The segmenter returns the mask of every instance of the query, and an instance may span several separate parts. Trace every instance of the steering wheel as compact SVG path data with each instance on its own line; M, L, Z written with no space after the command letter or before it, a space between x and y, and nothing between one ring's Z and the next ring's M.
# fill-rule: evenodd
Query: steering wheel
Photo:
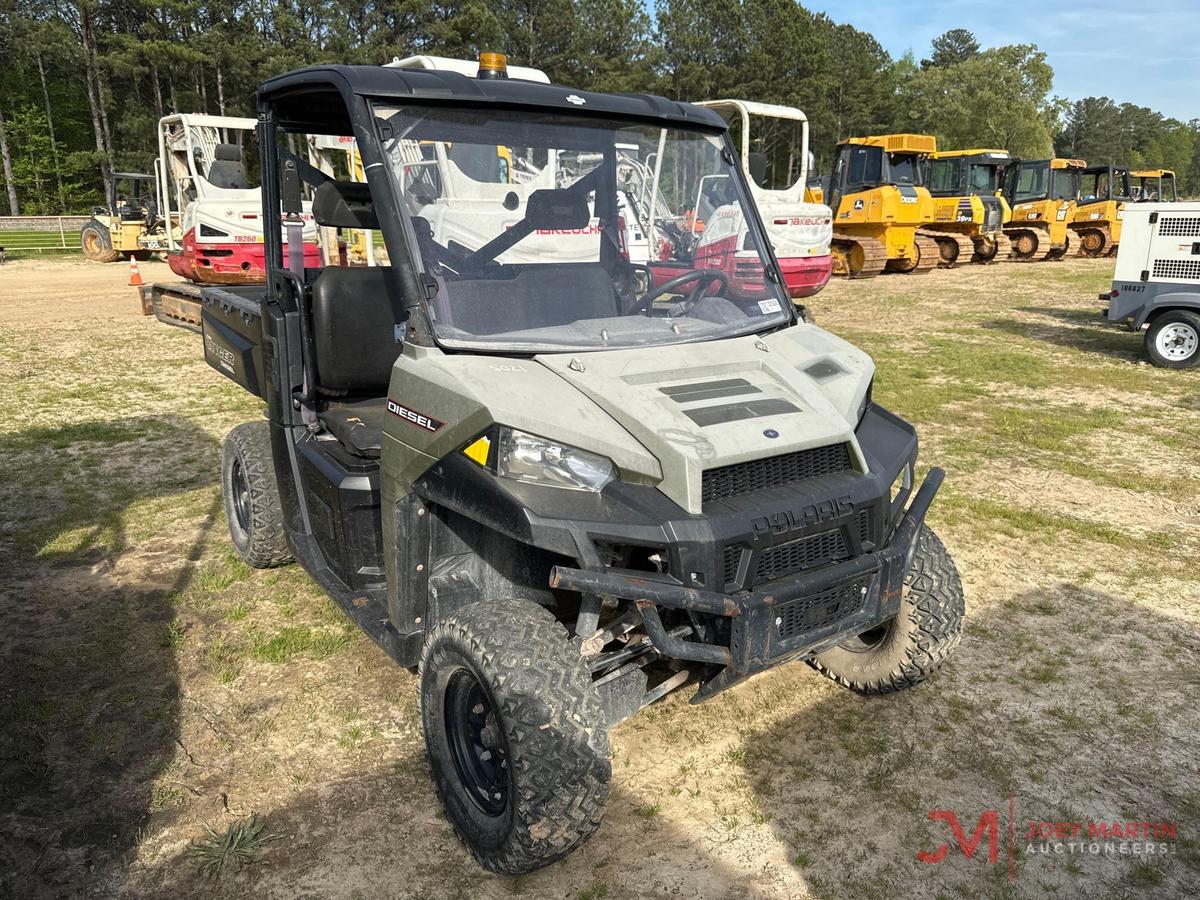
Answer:
M708 286L714 282L720 282L724 288L728 286L728 277L723 271L716 269L693 269L672 278L657 287L650 290L639 299L630 310L630 315L638 314L644 310L648 313L654 301L663 295L671 292L685 284L696 281L696 285L684 302L685 312L707 292Z

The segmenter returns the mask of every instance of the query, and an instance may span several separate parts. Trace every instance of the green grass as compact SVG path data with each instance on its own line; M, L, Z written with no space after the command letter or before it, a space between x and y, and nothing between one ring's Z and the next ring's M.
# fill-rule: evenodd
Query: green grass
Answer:
M257 630L253 632L249 656L256 661L278 664L284 663L301 654L317 660L328 658L343 649L350 641L351 627L348 622L338 631L319 630L306 626L285 626L268 635Z
M200 873L215 880L227 871L232 872L259 860L267 846L277 840L278 836L268 829L265 821L252 815L232 824L221 833L206 825L209 837L193 843L186 849L186 855L196 862Z

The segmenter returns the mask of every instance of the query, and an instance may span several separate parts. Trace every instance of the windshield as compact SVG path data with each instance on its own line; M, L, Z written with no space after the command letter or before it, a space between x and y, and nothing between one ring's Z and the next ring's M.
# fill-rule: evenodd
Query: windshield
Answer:
M429 286L429 310L438 342L448 346L524 352L600 349L707 340L754 332L790 321L789 299L767 274L767 265L731 155L723 154L723 138L707 132L610 119L537 112L378 105L374 107L385 157L407 213L415 249Z
M1049 164L1044 162L1037 162L1023 163L1012 173L1010 184L1010 199L1014 204L1031 200L1044 199L1047 195L1047 177L1050 171Z
M997 189L998 167L994 165L973 163L969 166L968 189L972 194L994 194Z
M929 186L931 194L935 196L955 196L959 191L961 172L962 160L954 158L931 160L930 167Z
M1128 193L1125 182L1125 174L1119 170L1111 170L1105 169L1083 171L1080 177L1079 198L1084 203L1113 199L1123 200L1128 198Z
M888 161L889 179L891 183L898 185L917 185L921 184L919 170L919 157L912 154L888 153Z

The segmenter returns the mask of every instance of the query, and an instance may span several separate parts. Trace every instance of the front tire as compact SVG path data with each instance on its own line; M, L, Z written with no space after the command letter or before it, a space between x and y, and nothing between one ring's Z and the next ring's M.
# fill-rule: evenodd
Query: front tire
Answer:
M293 557L287 544L279 493L271 448L269 425L265 422L252 422L236 426L225 439L222 464L222 492L231 539L241 559L253 568L273 568L292 562Z
M1200 314L1186 310L1171 310L1156 317L1151 323L1145 338L1145 347L1150 360L1155 366L1176 369L1192 368L1200 362Z
M479 601L450 614L429 633L420 665L421 718L427 753L439 799L458 837L481 866L497 873L518 874L535 870L562 858L589 838L598 827L607 802L611 772L607 727L590 675L564 627L547 610L527 601Z
M928 526L922 525L912 566L905 577L900 612L895 618L815 657L810 664L826 676L858 693L870 695L889 693L916 685L928 678L951 654L961 640L965 603L961 580L951 557L938 537Z
M115 262L121 258L121 253L113 248L111 236L109 229L99 221L93 218L86 223L81 230L81 248L85 257L90 260L98 262Z

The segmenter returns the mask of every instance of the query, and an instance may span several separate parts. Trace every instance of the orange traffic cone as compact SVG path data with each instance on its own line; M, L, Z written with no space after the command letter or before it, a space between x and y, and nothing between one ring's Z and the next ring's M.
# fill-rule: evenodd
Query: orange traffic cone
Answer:
M130 277L129 286L140 286L144 284L140 274L136 258L131 256L130 261Z

